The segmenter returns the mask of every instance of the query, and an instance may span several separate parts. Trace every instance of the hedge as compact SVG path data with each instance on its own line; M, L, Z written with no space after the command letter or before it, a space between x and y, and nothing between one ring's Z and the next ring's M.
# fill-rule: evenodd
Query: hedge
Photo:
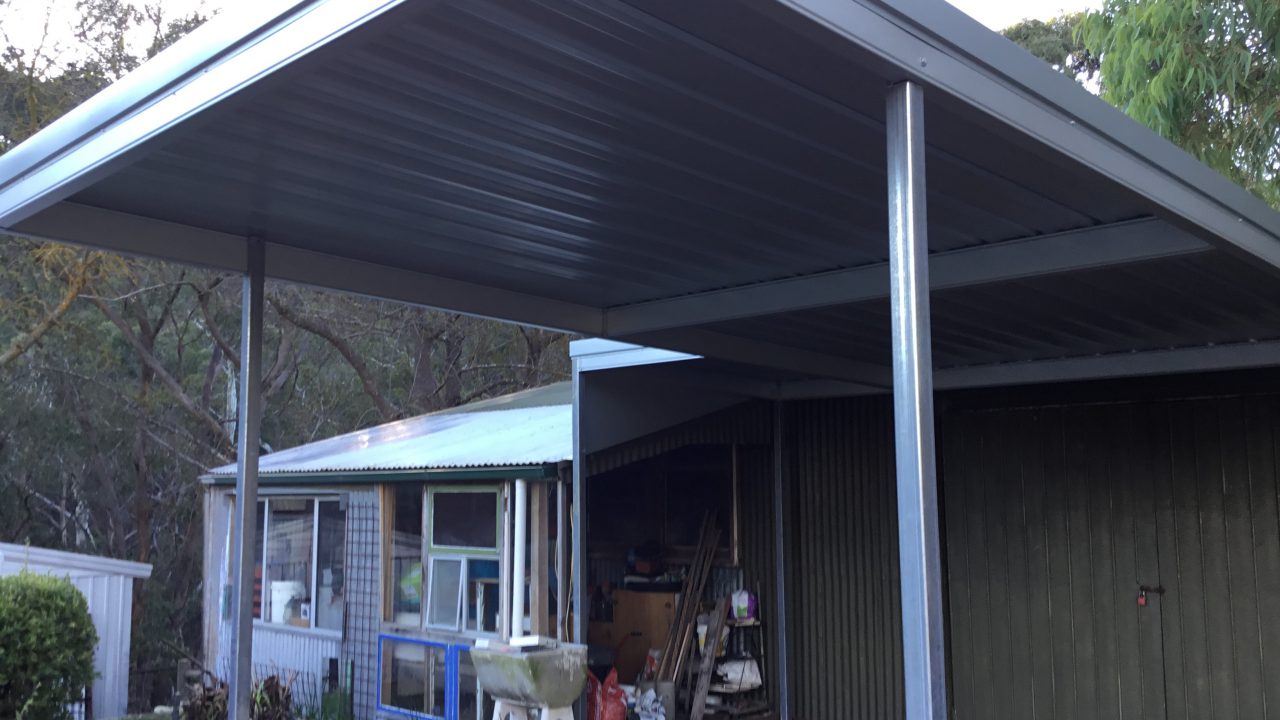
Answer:
M19 720L61 720L72 717L67 706L82 699L84 690L94 679L93 658L97 637L84 596L66 579L37 575L25 571L17 575L0 578L0 718L15 718Z

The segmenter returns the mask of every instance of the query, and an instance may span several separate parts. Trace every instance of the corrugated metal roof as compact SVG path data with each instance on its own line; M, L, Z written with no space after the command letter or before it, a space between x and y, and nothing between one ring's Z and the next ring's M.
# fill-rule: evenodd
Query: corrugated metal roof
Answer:
M910 80L925 87L928 237L934 257L1080 233L1078 265L1027 275L1004 259L985 278L936 293L933 316L939 369L968 368L1279 340L1280 216L1237 186L940 0L787 0L725 4L650 0L439 0L309 0L275 21L226 22L190 38L0 160L0 225L21 233L241 271L247 236L265 240L270 277L822 376L841 374L875 385L887 372L887 302L829 300L779 311L764 303L708 319L652 314L646 330L611 322L654 301L690 298L707 305L716 294L801 279L818 288L825 274L872 268L886 277L885 85ZM1120 232L1153 254L1097 262ZM1160 244L1183 232L1207 244L1199 251L1166 258ZM720 342L694 342L680 330L697 326Z
M498 468L539 465L571 460L572 456L572 383L562 383L384 424L261 456L259 475L485 468ZM234 463L211 469L209 476L234 476L237 468Z

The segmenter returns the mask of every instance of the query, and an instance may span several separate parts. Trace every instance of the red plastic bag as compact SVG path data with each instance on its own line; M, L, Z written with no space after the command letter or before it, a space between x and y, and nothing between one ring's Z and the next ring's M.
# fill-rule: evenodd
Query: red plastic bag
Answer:
M602 683L593 672L588 672L588 720L626 720L626 707L625 694L619 684L616 669L612 669Z

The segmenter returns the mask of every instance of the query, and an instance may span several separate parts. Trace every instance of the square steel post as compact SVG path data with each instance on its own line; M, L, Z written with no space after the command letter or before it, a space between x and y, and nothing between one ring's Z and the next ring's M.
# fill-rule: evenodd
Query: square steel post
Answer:
M585 458L582 450L581 427L581 407L584 380L578 360L574 359L572 373L572 449L573 457L572 472L571 545L572 607L573 623L572 628L573 642L585 645L588 624L589 606L587 595L585 542L586 538L586 513L587 491L585 480Z
M572 618L572 641L586 646L589 615L588 584L585 580L587 569L587 560L585 552L587 514L586 509L587 497L585 457L581 435L582 425L582 405L585 380L578 359L572 359L572 485L571 532ZM587 715L587 693L583 692L575 705L574 716L581 718Z
M941 569L935 458L932 367L930 330L923 96L921 87L910 81L890 87L886 107L887 154L896 465L906 718L910 720L946 719L945 644L942 610Z
M237 589L233 596L232 617L233 621L232 646L233 670L230 680L230 697L229 720L249 720L252 684L253 602L255 534L257 530L257 495L261 413L261 367L265 274L264 242L251 238L247 244L247 269L242 286L242 308L240 373L237 428L236 529L233 563Z

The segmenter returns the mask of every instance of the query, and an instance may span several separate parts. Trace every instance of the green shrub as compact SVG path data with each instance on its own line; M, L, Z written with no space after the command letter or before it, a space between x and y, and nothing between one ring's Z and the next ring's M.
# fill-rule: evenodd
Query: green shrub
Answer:
M84 689L94 678L93 659L97 638L84 596L66 579L36 575L25 571L17 575L0 578L0 718L16 718L20 720L60 720L71 717L66 705L82 700Z

